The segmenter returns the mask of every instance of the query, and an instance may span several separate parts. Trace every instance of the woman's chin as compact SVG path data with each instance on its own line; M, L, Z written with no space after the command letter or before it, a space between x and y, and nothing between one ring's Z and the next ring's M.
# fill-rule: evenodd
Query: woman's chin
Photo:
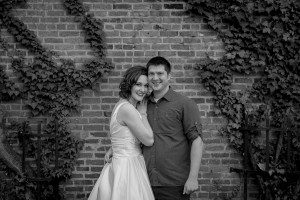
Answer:
M145 97L141 97L134 99L138 102L142 101L144 98Z

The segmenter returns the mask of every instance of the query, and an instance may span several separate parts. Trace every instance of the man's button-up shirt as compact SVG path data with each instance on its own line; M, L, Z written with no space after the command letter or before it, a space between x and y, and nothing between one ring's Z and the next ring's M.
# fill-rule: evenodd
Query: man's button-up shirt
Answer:
M176 92L169 88L169 91L158 102L154 102L153 95L148 102L147 112L148 116L148 120L152 128L154 135L154 145L150 147L143 146L143 153L145 160L150 181L152 186L183 186L185 183L188 177L190 169L190 158L191 142L199 136L201 136L201 129L200 114L196 103L192 100Z

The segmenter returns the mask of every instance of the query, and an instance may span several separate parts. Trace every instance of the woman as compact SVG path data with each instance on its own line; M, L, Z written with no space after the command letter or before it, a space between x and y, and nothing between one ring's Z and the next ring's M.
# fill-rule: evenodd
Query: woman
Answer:
M121 98L114 108L112 114L110 124L110 132L112 147L109 151L112 151L112 155L113 155L111 163L107 163L104 167L99 178L96 183L88 199L89 200L154 200L154 198L146 170L144 159L141 152L140 143L147 146L153 145L153 133L147 119L147 103L144 98L148 91L147 72L146 68L140 66L136 66L127 70L119 86L120 90L119 95Z

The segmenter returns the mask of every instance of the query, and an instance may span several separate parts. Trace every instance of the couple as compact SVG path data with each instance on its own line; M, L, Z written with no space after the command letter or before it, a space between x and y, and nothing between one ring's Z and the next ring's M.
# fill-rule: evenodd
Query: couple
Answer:
M112 155L112 161L105 165L90 195L88 200L185 200L190 199L190 194L198 189L198 173L202 156L203 144L201 137L201 127L199 110L196 104L190 99L172 90L170 86L170 78L171 64L164 58L159 56L150 59L145 68L140 66L133 67L127 70L120 84L120 90L119 94L122 99L116 104L112 114L110 124L110 132L112 147L104 156L107 161ZM145 97L148 91L148 83L152 90L150 97L145 101Z

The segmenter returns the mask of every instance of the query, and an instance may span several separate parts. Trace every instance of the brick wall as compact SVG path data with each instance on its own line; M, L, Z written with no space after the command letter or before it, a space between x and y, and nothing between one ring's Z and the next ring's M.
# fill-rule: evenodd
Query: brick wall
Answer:
M85 90L81 100L82 109L80 115L70 117L73 134L85 140L84 148L78 160L78 165L74 167L73 178L65 184L61 186L66 192L68 199L86 199L100 173L104 163L103 159L105 152L110 147L110 142L107 136L109 129L108 124L112 108L118 100L118 85L122 74L126 69L136 65L144 65L150 57L160 55L168 58L173 67L172 77L172 84L173 88L195 100L199 108L203 124L203 136L205 143L205 150L199 175L199 191L193 195L193 199L213 199L224 193L230 193L233 187L241 182L237 175L229 172L229 167L240 166L240 160L239 155L229 148L226 140L218 134L218 130L226 122L223 118L213 115L212 95L199 84L199 77L193 66L197 60L204 58L206 53L215 58L220 58L224 52L222 48L222 44L214 32L208 29L206 24L199 19L194 19L184 14L186 5L182 1L168 0L83 0L84 4L96 18L103 20L108 45L107 56L112 62L115 68L111 73L106 75L98 84L97 91ZM14 14L26 24L30 30L34 31L44 46L59 53L61 57L72 58L79 65L87 59L92 58L92 52L88 44L84 43L83 32L72 16L67 16L60 0L28 0L28 8L14 10ZM1 105L5 110L9 111L11 119L21 119L27 116L27 111L22 109L22 101ZM238 90L243 89L253 82L253 78L238 77L234 78L234 89ZM7 73L13 76L7 60L6 53L1 50L1 63L7 65ZM3 28L0 35L15 46L14 40ZM23 48L24 53L30 58L30 54ZM220 183L221 190L215 183Z

